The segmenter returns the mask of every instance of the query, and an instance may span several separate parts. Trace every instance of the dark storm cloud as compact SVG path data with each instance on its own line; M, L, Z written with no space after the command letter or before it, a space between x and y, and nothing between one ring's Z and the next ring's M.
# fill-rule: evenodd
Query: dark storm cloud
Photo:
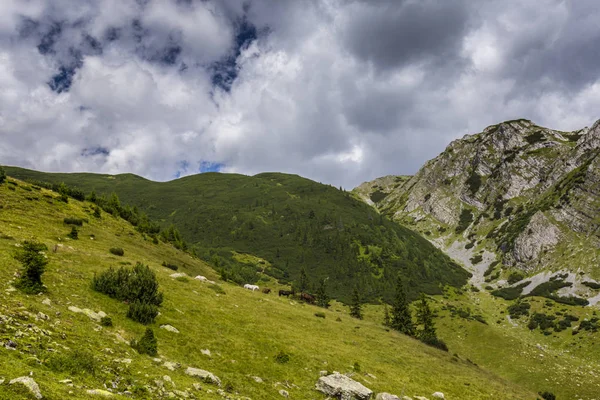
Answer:
M454 57L460 48L469 17L467 6L461 1L439 1L426 0L418 2L406 1L400 2L394 1L357 2L352 5L349 19L343 31L344 41L347 47L360 58L371 62L376 68L387 69L434 58L443 58Z
M596 1L526 0L495 1L433 0L80 0L3 0L0 27L0 162L56 171L134 172L158 180L205 171L256 173L269 170L295 173L346 188L381 175L412 173L454 139L503 120L524 117L546 126L564 130L580 128L598 119L600 107L600 5Z

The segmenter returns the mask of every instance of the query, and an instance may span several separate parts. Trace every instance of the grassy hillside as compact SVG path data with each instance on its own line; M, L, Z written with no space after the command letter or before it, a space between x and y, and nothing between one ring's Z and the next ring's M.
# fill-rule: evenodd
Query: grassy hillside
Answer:
M45 399L88 399L87 390L110 388L115 394L129 391L132 398L192 397L206 399L222 399L217 386L186 375L186 367L203 368L221 378L224 395L231 398L278 399L283 388L295 399L324 399L313 388L321 370L354 372L354 378L377 392L385 391L400 394L429 396L435 391L442 391L448 399L534 399L535 394L499 378L459 357L426 346L415 340L385 329L377 321L352 319L337 302L327 311L269 294L251 292L227 283L210 284L187 278L170 278L173 271L160 265L164 261L175 264L190 276L201 274L216 280L216 273L204 263L167 245L146 240L127 223L104 213L99 219L92 216L92 203L71 200L68 204L58 200L56 194L21 182L0 184L0 342L7 344L9 340L16 344L15 351L0 345L0 399L28 399L26 391L7 382L19 376L31 375L38 384ZM126 305L90 289L91 277L111 267L133 264L139 261L148 265L156 274L165 298L157 322L151 325L158 339L157 359L137 354L128 344L129 339L141 337L145 327L126 318ZM11 256L23 240L42 241L50 250L46 253L49 263L43 279L48 292L41 295L24 295L10 285L20 264ZM72 306L106 312L112 319L114 327L102 327L85 315L68 310ZM87 220L79 230L78 241L66 238L71 228L62 221L68 216ZM273 359L280 351L290 355L289 362L281 364ZM114 247L124 248L124 256L118 257L107 251ZM182 364L172 372L162 365L168 361ZM177 334L158 327L167 323L180 330ZM316 318L316 311L322 311L326 318Z
M417 234L381 216L346 192L293 175L269 173L249 177L244 175L210 173L191 176L164 183L152 182L130 174L112 176L95 174L50 174L10 167L7 174L21 179L50 182L62 182L89 192L108 195L116 192L123 203L135 205L166 226L173 223L201 257L215 266L226 270L235 282L256 282L262 272L283 282L296 281L303 267L314 288L321 279L328 278L329 291L334 297L347 301L354 285L358 285L368 300L391 299L396 274L400 271L411 289L410 295L413 299L421 291L432 294L440 293L444 285L463 286L469 274ZM240 254L248 253L257 257L246 257Z

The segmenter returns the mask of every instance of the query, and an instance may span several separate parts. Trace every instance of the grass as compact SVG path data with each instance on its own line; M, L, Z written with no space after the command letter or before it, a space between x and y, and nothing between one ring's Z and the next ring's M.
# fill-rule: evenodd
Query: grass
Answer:
M31 202L22 197L25 191L10 191L7 185L0 185L0 222L5 239L0 242L0 314L20 323L34 325L49 332L51 336L33 334L15 339L24 351L10 351L0 348L0 372L9 379L32 373L46 399L87 399L86 390L117 382L119 390L129 389L138 398L152 398L143 388L168 373L180 390L191 389L192 383L200 383L204 389L195 395L207 399L220 399L215 387L185 375L182 371L188 366L210 370L240 396L256 399L280 399L275 383L290 384L286 389L293 398L323 398L313 389L322 369L353 372L356 362L362 370L353 377L377 392L401 392L412 395L430 396L434 391L442 391L449 398L471 399L492 398L519 399L534 398L535 394L468 362L387 329L375 320L359 321L348 316L346 308L335 302L329 310L320 309L277 296L276 291L280 286L272 281L273 292L269 295L249 291L232 284L222 283L214 286L195 280L184 283L169 277L172 271L161 266L164 259L180 266L179 270L193 276L200 274L217 281L217 274L207 264L164 243L154 244L123 220L105 214L101 219L91 218L81 228L79 241L66 241L63 221L65 217L87 218L93 211L92 204L76 201L62 202L44 189L45 201ZM172 372L132 349L128 342L142 337L147 327L126 318L126 307L120 302L92 290L89 285L94 275L125 262L133 264L139 261L149 266L156 274L165 298L157 322L150 325L158 340L158 355L164 361L180 362L184 368ZM32 237L52 248L58 243L57 252L48 251L49 265L42 279L48 288L48 294L30 296L10 290L10 282L19 264L10 256L16 244ZM69 306L103 311L112 319L113 327L102 328L85 315L67 310ZM0 398L23 398L22 390L5 383L0 386ZM4 323L0 328L0 340L14 337L14 330ZM113 256L107 248L124 248L124 257ZM172 325L180 331L178 335L158 327L164 324ZM275 362L275 357L280 353L289 355L286 363ZM86 364L80 354L93 353L93 362ZM40 312L49 316L49 320L36 320L35 315ZM74 380L72 388L58 381L66 378ZM201 354L199 349L210 349L211 357ZM257 383L251 376L260 376L265 383ZM315 318L315 312L322 312L327 318ZM42 303L46 297L51 301L50 305Z

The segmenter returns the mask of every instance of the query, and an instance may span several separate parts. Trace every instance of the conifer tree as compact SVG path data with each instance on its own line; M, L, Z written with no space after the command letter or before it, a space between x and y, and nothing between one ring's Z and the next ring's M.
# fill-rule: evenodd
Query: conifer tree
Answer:
M41 292L46 290L45 289L42 282L41 277L45 270L45 267L48 263L47 258L40 252L47 250L47 247L41 243L25 241L14 256L15 259L22 263L23 269L19 278L15 284L15 287L22 290L23 292L32 294Z
M0 184L2 184L6 179L6 174L4 169L1 165L0 168Z
M352 300L350 308L350 315L355 318L359 319L363 319L362 310L362 305L360 293L357 286L355 286L353 291Z
M388 306L385 302L384 305L384 310L383 325L387 327L391 326L391 318L389 312Z
M329 298L327 294L326 282L327 278L321 280L316 294L316 301L317 305L324 308L328 308L330 304L329 303Z
M420 301L417 306L416 317L418 324L422 326L417 335L422 342L428 343L433 341L437 339L436 331L433 319L433 314L431 309L424 294L422 292L420 296Z
M406 297L406 293L404 285L400 275L398 275L395 297L392 310L391 327L400 332L410 336L414 336L414 327L408 302Z
M303 267L300 272L300 276L298 284L298 290L302 293L306 292L308 289L308 280L305 268Z

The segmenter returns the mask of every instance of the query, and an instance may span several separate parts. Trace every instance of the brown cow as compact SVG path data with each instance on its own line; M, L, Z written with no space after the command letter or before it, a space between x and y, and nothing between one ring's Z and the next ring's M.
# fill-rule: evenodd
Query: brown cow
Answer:
M295 293L292 289L291 291L285 290L279 290L279 296L284 296L289 297L290 295L294 295Z
M263 288L262 291L262 293L267 294L268 294L272 291L271 290L270 288Z
M302 300L310 304L314 304L316 300L315 296L312 295L307 293L301 293L300 298Z

